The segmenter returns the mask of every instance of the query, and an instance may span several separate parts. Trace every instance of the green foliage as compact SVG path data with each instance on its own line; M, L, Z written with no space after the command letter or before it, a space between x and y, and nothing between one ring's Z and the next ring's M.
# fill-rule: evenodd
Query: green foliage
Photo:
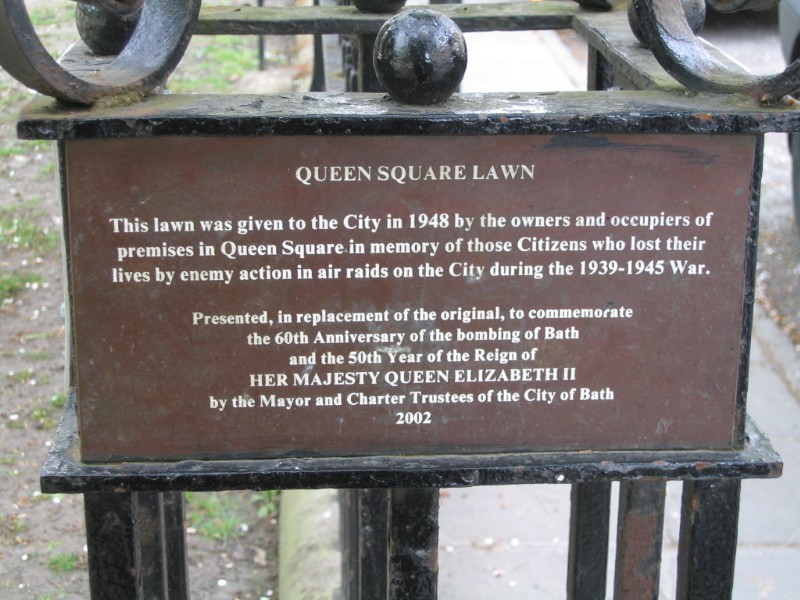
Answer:
M27 154L28 149L22 146L13 144L13 143L0 148L0 157L4 157L19 156Z
M278 491L263 491L248 496L237 491L208 493L188 492L184 495L187 503L187 519L189 526L194 528L199 534L210 539L218 540L225 544L232 538L242 536L248 528L242 526L248 508L255 506L257 518L263 518L273 514L277 511Z
M168 86L171 91L177 93L216 93L229 91L231 84L248 72L257 69L258 63L257 59L256 44L253 37L241 36L196 36L192 41L186 55L191 60L186 60L171 77Z
M224 545L233 536L238 535L239 531L240 519L237 515L242 509L242 501L238 494L228 492L200 493L187 492L185 496L188 504L187 517L190 526L194 528L205 537L216 540L220 540Z
M35 28L41 28L58 25L71 21L74 17L74 8L68 4L59 5L54 3L48 5L36 7L29 11L29 15L31 22Z
M42 199L35 199L24 203L0 209L0 245L10 253L21 252L22 256L14 263L21 266L0 271L0 303L7 301L27 287L35 287L42 283L42 276L29 271L29 263L49 254L57 248L59 236L55 231L37 226L34 221L41 216L41 210L38 206Z
M61 553L56 555L48 560L48 567L53 571L57 573L69 573L78 570L81 566L81 561L79 556L74 553Z
M51 397L50 402L51 406L55 409L63 409L66 403L67 398L66 394L62 392L58 392Z
M40 228L28 218L8 214L11 209L5 209L0 216L0 239L4 245L10 248L25 249L30 250L40 256L45 254L55 249L58 243L58 235L53 230Z
M253 496L253 502L258 504L257 515L260 518L266 518L278 512L278 503L280 495L280 492L276 490L265 490L267 491L262 491Z
M0 273L0 303L11 298L26 287L37 283L41 283L42 279L39 275L20 273L16 271L5 273Z
M12 539L29 530L29 524L27 520L17 515L10 514L0 519L0 532L2 532L3 536Z

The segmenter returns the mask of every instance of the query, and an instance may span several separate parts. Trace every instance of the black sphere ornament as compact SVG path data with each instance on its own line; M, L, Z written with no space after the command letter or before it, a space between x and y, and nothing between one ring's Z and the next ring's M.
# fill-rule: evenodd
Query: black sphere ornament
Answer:
M78 3L76 13L76 25L80 37L93 53L103 56L119 54L124 48L134 32L141 13L141 6L127 14L117 14L105 8L86 4Z
M423 105L437 104L446 101L459 87L467 66L467 50L463 34L456 24L446 16L428 9L411 9L397 14L386 22L378 33L375 45L373 60L378 80L391 97L400 102Z
M373 13L392 13L396 12L405 5L406 0L353 0L353 3L360 12Z

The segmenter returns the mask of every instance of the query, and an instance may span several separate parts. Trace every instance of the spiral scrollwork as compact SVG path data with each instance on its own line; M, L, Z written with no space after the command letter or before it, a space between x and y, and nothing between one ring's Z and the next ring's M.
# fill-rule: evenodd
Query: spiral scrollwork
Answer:
M87 0L87 3L124 15L127 11L142 10L130 39L118 55L91 71L71 72L52 58L39 39L29 17L24 0L0 0L0 65L11 75L29 88L69 103L91 104L103 97L118 96L140 97L163 83L179 62L190 40L202 0Z
M675 79L692 91L725 94L743 94L763 103L776 102L785 96L794 95L800 90L800 61L796 61L779 74L767 76L755 76L742 71L734 71L716 59L695 35L688 24L679 0L632 0L643 40L663 68ZM778 0L735 0L739 10L764 9L765 1L775 4Z

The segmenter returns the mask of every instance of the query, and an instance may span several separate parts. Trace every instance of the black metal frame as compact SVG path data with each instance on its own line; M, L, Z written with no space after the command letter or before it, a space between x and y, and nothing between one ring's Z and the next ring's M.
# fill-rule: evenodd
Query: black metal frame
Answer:
M619 600L657 598L666 480L683 480L682 519L679 554L678 599L729 599L732 588L741 479L780 477L782 461L756 426L748 422L742 449L721 451L515 453L475 455L407 456L86 464L79 461L75 399L72 395L41 475L42 491L85 494L92 598L187 598L182 492L245 489L341 488L344 597L367 600L382 598L423 600L436 598L438 493L440 488L508 484L572 484L567 597L572 600L604 598L606 589L611 483L621 482L614 595ZM489 7L460 20L465 31L573 28L590 41L589 93L536 96L535 102L545 109L537 117L525 108L527 96L517 94L454 99L444 108L408 108L387 102L382 95L247 97L149 99L135 106L63 111L48 102L37 101L19 122L21 137L62 140L78 137L123 137L143 135L185 135L188 130L208 135L297 135L321 128L326 135L436 134L461 135L615 132L723 133L759 136L767 131L800 131L800 116L786 107L760 107L751 101L711 95L690 96L659 67L654 56L637 45L619 15L581 11L573 5L529 4L514 9ZM201 15L196 34L345 33L364 37L373 35L386 16L349 14L330 7L315 7L315 18L303 20L298 12L266 19L270 9L244 11L237 16L209 11ZM748 250L754 257L761 147L759 142L750 200L754 208ZM749 340L753 274L751 269L743 327L744 344ZM603 91L612 86L646 91ZM91 63L94 58L75 54L72 59ZM741 376L746 390L746 351Z
M684 480L679 558L678 599L730 598L737 536L740 479L780 477L783 462L754 423L747 425L748 445L741 451L602 452L532 453L494 455L396 456L376 457L88 464L77 459L78 437L75 400L72 395L42 471L42 490L47 493L85 493L92 599L156 598L188 599L182 491L341 488L344 599L434 600L437 592L438 501L440 488L509 484L572 484L567 598L575 600L605 597L611 482L621 481L615 584L615 599L657 599L666 480Z

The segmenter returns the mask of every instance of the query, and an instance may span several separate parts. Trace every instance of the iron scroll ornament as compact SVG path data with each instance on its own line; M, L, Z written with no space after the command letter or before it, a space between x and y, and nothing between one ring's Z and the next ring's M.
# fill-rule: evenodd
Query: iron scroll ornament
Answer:
M131 38L118 55L93 71L70 72L55 61L41 43L29 18L24 0L0 0L0 65L11 75L29 88L70 103L91 104L103 97L120 96L141 97L163 83L178 64L191 38L202 0L76 0L122 14L141 7L141 15ZM785 96L797 94L800 89L800 62L796 61L780 74L759 77L731 70L717 61L695 36L687 23L679 0L631 0L639 22L640 33L662 67L673 77L692 91L728 94L732 93L745 94L760 102L774 102ZM779 0L724 0L732 9L765 9ZM609 9L613 0L578 0L580 4Z
M202 0L145 0L136 30L120 54L93 72L72 73L56 62L41 43L33 27L23 0L0 0L0 65L13 77L28 87L46 95L68 102L89 105L103 97L124 96L141 97L164 82L180 61L191 38ZM106 2L123 8L142 2L130 1Z
M744 94L759 102L768 103L775 102L788 95L795 95L800 89L800 60L794 62L778 75L754 76L742 71L733 71L716 60L690 29L679 0L631 0L638 20L642 38L660 64L672 77L692 91L725 94ZM766 8L764 0L738 0L739 9L751 9L760 10ZM771 5L777 4L778 0L772 0Z

